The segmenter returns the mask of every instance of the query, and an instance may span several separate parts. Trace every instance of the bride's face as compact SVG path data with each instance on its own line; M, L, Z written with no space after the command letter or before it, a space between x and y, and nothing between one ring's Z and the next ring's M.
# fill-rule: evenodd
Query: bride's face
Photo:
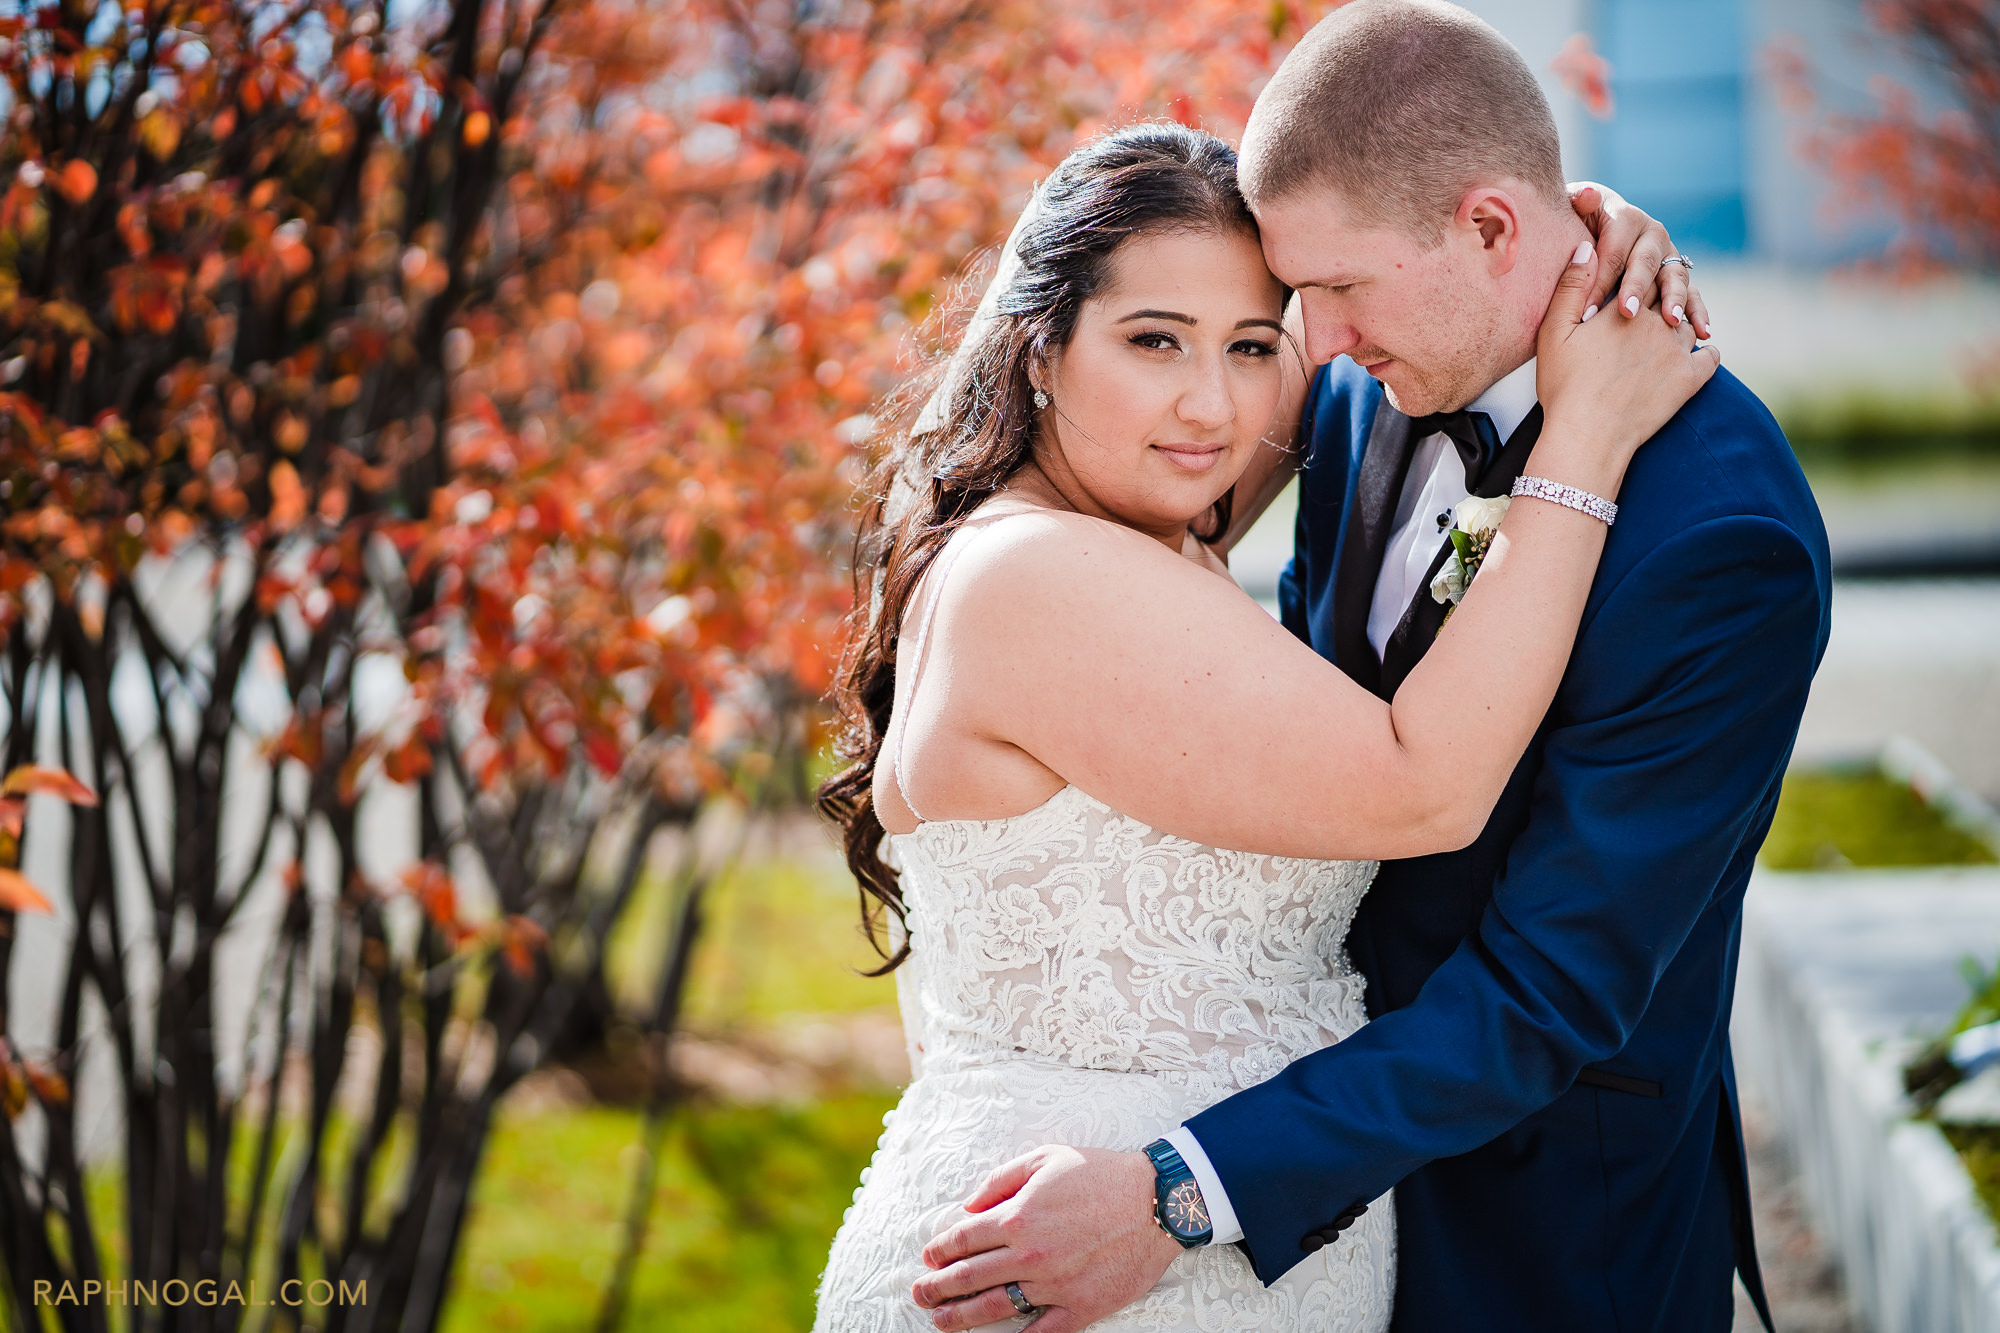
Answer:
M1043 473L1072 506L1129 524L1178 545L1181 533L1236 482L1279 404L1283 288L1269 272L1256 237L1233 231L1146 233L1123 245L1110 259L1109 281L1082 307L1073 337L1037 380L1054 401L1044 412L1035 458Z

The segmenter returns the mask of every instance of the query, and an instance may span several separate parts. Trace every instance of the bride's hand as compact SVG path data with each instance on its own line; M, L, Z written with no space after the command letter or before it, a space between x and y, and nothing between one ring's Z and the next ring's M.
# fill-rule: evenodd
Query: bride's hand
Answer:
M1635 317L1642 308L1654 307L1670 326L1677 326L1685 315L1701 339L1712 337L1712 328L1703 298L1691 279L1690 270L1681 264L1665 265L1663 260L1678 253L1663 225L1608 187L1588 181L1569 184L1571 207L1590 230L1603 261L1587 297L1586 310L1597 304L1615 306L1624 317ZM1615 285L1616 301L1610 298Z
M1530 465L1535 472L1607 497L1614 495L1632 455L1708 381L1721 362L1713 346L1696 347L1690 321L1671 327L1657 319L1584 318L1595 275L1593 247L1585 243L1565 269L1538 334L1537 390L1546 421Z

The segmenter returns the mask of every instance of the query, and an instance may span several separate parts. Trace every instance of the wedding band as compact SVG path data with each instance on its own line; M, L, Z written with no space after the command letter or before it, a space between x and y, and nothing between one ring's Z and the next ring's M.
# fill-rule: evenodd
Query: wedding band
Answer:
M1670 264L1677 264L1683 267L1685 273L1691 273L1694 266L1692 262L1686 255L1676 254L1664 258L1660 264L1661 269Z
M1026 1316L1033 1316L1039 1308L1027 1300L1018 1284L1014 1282L1005 1283L1004 1291L1019 1314Z

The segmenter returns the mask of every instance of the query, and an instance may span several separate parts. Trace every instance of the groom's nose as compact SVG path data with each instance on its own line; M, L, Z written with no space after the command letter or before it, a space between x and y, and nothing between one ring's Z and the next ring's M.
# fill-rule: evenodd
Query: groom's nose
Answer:
M1304 326L1306 353L1314 364L1324 364L1358 346L1362 340L1358 330L1348 321L1329 308L1330 304L1326 299L1307 291L1302 301L1301 310Z

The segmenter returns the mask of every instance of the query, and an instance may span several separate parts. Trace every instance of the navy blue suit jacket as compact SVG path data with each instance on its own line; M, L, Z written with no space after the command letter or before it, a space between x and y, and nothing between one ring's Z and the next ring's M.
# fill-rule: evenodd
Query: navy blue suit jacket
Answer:
M1370 1024L1189 1121L1228 1192L1259 1276L1268 1283L1325 1242L1340 1214L1395 1187L1401 1269L1393 1328L1404 1333L1729 1330L1732 1269L1756 1273L1727 1033L1746 880L1770 822L1811 679L1827 640L1831 589L1826 535L1811 493L1779 428L1762 404L1724 369L1635 456L1568 669L1549 714L1476 843L1458 852L1385 863L1358 914L1347 947L1368 982ZM1280 587L1284 623L1335 662L1336 585L1364 451L1403 419L1371 378L1342 357L1317 376L1310 400L1294 559Z

